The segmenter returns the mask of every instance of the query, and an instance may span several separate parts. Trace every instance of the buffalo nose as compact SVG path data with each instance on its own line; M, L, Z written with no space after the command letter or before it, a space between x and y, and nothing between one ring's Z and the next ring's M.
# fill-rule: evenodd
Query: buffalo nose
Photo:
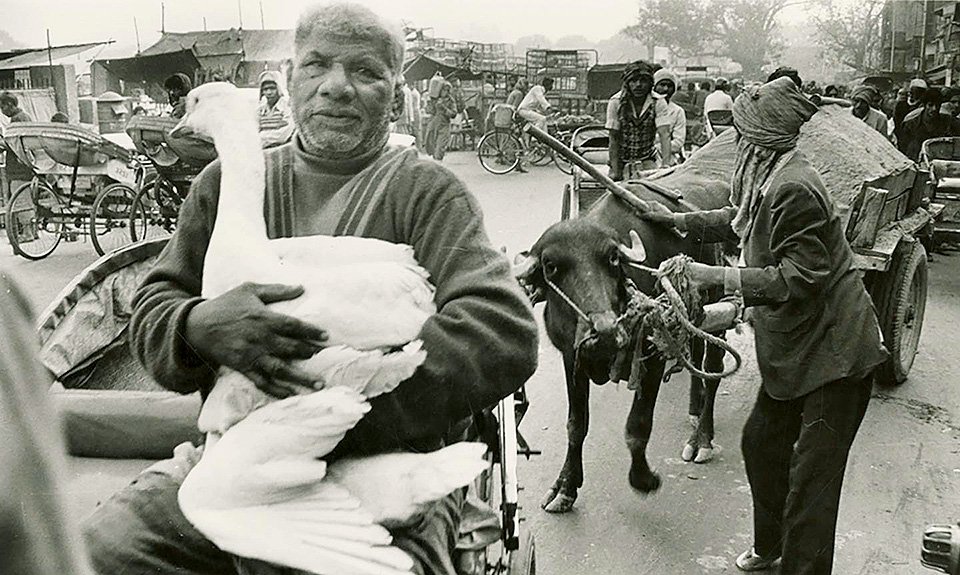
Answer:
M591 322L595 333L602 339L615 336L617 331L617 319L615 314L611 311L601 313L591 314Z

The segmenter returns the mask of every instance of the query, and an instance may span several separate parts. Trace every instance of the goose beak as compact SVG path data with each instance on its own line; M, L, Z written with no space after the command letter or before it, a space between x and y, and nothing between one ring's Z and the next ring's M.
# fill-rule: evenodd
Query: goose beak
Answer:
M186 123L190 115L185 115L175 127L170 131L170 135L174 137L180 138L193 136L195 132L193 128Z

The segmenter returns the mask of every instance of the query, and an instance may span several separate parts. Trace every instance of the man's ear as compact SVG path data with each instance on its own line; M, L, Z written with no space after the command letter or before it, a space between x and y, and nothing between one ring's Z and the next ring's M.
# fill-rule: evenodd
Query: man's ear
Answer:
M404 108L405 97L403 89L404 84L399 80L394 87L394 98L390 114L390 121L395 122L399 119L403 112Z

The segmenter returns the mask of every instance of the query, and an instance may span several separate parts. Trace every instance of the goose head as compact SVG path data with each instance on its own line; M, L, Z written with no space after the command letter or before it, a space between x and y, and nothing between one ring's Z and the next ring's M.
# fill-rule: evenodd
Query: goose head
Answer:
M221 137L235 137L240 131L257 133L258 129L255 108L241 90L231 84L224 82L212 82L197 87L190 91L186 98L186 112L180 121L171 131L171 135L178 137L206 137L216 141Z

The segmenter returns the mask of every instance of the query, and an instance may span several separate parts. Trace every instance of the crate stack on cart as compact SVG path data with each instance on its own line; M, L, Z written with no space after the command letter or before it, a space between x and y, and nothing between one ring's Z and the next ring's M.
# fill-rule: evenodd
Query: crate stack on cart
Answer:
M587 87L587 74L590 68L597 63L597 50L552 50L531 48L526 51L526 67L527 77L532 84L538 82L544 77L554 78L554 87L547 95L548 100L566 114L583 114L589 112L589 103Z

